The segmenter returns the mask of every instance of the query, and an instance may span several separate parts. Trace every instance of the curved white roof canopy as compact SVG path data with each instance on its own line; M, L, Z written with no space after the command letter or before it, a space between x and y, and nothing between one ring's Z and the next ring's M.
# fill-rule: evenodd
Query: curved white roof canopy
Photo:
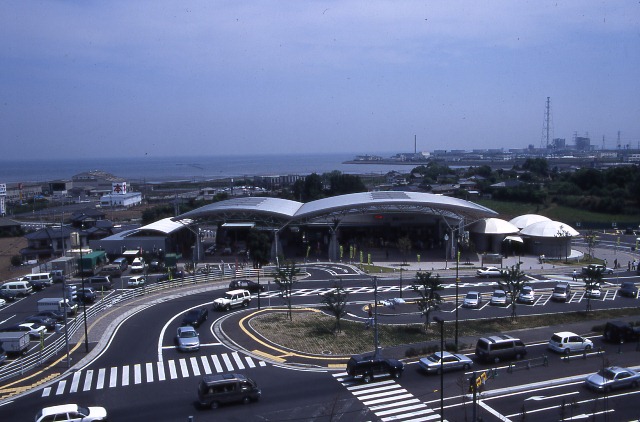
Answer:
M534 223L545 221L551 221L550 219L544 216L536 214L526 214L514 218L509 221L511 224L515 225L518 229L522 229Z
M519 230L516 226L505 220L497 218L487 218L477 221L476 223L472 224L469 230L474 233L493 234L516 234Z
M256 221L268 226L285 225L292 222L297 223L329 222L351 214L359 214L393 212L422 213L458 219L476 220L480 218L497 216L496 212L483 206L461 199L426 193L387 191L383 192L365 192L336 196L309 202L305 204L299 202L275 198L253 197L236 198L207 205L174 218L177 219L189 218L194 219L217 219L227 221Z
M539 221L541 222L534 223L524 228L519 232L523 235L538 237L556 238L563 237L572 237L579 236L580 233L567 224L555 221Z

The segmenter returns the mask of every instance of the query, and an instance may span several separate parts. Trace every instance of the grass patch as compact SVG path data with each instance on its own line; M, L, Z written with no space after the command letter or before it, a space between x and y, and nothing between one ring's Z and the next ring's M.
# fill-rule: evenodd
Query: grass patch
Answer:
M251 319L250 324L259 334L283 347L309 354L324 355L348 355L373 351L374 328L365 329L363 323L351 321L341 321L342 333L334 334L335 318L322 313L307 311L294 311L293 320L289 320L285 312L276 312L261 314ZM585 312L564 313L551 315L519 316L515 322L508 317L475 321L459 320L459 337L479 337L484 335L544 326L556 326L589 320L594 320L593 332L602 332L603 325L599 320L607 320L627 316L640 316L640 308L628 308ZM439 343L440 333L437 324L432 323L429 329L425 332L423 323L400 325L379 325L379 337L381 347L406 346L405 357L428 354L433 351L433 344L427 344L432 342ZM454 321L444 323L445 338L449 340L454 337ZM471 349L475 344L460 344L461 349ZM454 346L448 341L448 350ZM640 325L640 321L636 321L635 325Z

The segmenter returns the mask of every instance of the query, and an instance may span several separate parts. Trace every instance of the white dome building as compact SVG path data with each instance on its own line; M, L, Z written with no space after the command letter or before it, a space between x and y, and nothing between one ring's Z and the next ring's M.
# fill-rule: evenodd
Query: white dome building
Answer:
M564 223L548 220L550 221L539 221L529 225L520 230L520 234L524 237L527 250L534 255L544 255L548 258L565 258L571 256L572 238L580 235L574 228Z
M501 253L504 239L509 235L513 235L518 233L518 228L508 221L496 218L487 218L478 221L472 224L469 229L477 252L488 252Z
M512 218L509 222L514 225L520 230L532 224L543 221L552 221L547 217L536 214L527 214Z

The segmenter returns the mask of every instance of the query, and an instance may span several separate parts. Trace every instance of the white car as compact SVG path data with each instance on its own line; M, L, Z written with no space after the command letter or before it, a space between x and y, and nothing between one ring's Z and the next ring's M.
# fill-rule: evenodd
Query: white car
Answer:
M477 276L480 277L501 277L503 274L503 270L500 269L496 267L488 266L487 267L483 267L477 270Z
M134 276L130 277L127 283L128 288L129 287L139 287L144 286L146 281L144 276L140 275L138 276Z
M599 299L601 296L601 290L599 285L595 284L590 287L586 289L586 296L590 298Z
M6 305L6 300L5 300L1 298L0 299L0 307L2 307Z
M548 348L556 352L567 354L574 352L585 352L590 351L593 347L593 342L586 338L578 335L572 332L559 332L554 334L549 341Z
M39 339L44 336L46 331L46 327L37 323L30 322L26 322L26 323L19 324L20 327L28 327L29 331L29 335L34 338Z
M105 408L101 407L85 407L74 404L66 404L43 408L35 415L35 422L56 421L79 421L86 422L107 421L107 412Z
M146 264L143 258L135 258L132 263L130 268L132 273L139 272L143 272L146 268Z
M508 304L508 300L507 295L505 291L500 289L496 289L493 293L490 300L490 304L493 305L501 306L505 306Z

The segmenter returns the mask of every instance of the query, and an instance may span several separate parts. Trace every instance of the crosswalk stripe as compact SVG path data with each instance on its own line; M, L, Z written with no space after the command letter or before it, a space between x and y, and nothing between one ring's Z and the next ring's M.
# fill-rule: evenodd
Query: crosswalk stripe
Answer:
M245 359L249 368L254 368L256 367L251 357L249 356L245 356Z
M100 368L98 372L98 377L96 387L96 389L103 389L104 385L106 368Z
M206 374L210 374L212 373L211 368L208 362L207 356L200 356L203 367L204 370Z
M79 382L81 374L82 373L78 371L76 372L75 372L73 376L71 385L70 389L70 393L74 393L77 392Z
M122 386L128 386L129 384L129 365L124 365L122 369Z
M146 363L146 381L147 383L152 382L154 381L153 364L151 363Z
M93 370L87 370L86 372L84 385L83 387L83 391L87 391L90 390L93 377Z
M433 420L437 420L441 418L439 414L434 412L428 416L423 416L419 418L416 418L404 421L402 422L421 422ZM447 422L446 418L444 422Z
M168 362L169 366L170 376L171 379L176 379L177 377L177 373L176 369L175 362L174 360L169 360Z
M217 355L211 355L216 371L217 372L221 372L223 371L219 359Z
M394 389L398 387L396 383L388 384L377 383L373 386L369 386L369 388L365 389L352 389L350 390L353 394L357 396L359 394L367 394L375 392L388 390L391 389L389 388Z
M158 380L160 381L164 381L165 379L165 374L163 362L159 361L157 363L156 361L158 373Z
M66 385L66 380L62 380L58 385L58 387L56 391L56 395L59 395L63 393Z
M384 398L366 401L363 401L364 404L368 406L374 404L378 404L390 399L387 397ZM395 396L392 398L396 399L400 399L414 397L410 394L404 394L402 395Z
M227 371L232 371L233 369L233 367L229 357L228 354L224 353L223 352L222 357L227 369Z
M117 378L118 368L116 367L111 367L109 383L109 387L112 388L117 386Z
M238 352L234 352L233 351L232 356L237 365L239 370L245 369L245 367L242 361L240 356L239 356Z
M195 376L199 376L200 374L200 370L197 361L196 357L191 357L190 360L192 368L193 374Z
M47 397L55 391L56 395L64 394L66 385L70 384L69 393L77 393L82 387L82 391L88 391L92 389L101 390L107 387L112 388L117 387L119 383L123 387L140 384L144 382L149 383L156 381L163 381L167 379L165 363L161 361L139 364L125 365L117 367L100 368L74 372L72 378L59 381L57 387L52 386L43 388L42 397ZM266 366L266 362L242 354L238 352L232 352L218 355L193 356L176 360L166 360L170 379L195 377L205 374L211 374L214 370L218 373L262 366ZM392 388L397 385L393 384L387 387L382 382L377 384L378 389ZM396 388L395 393L404 391ZM130 369L134 370L132 376ZM366 393L371 395L372 391ZM157 370L157 375L153 373ZM180 368L178 373L178 364Z
M134 384L136 384L136 385L141 383L141 365L139 364L135 364L134 367Z
M424 407L421 410L413 412L405 413L402 414L402 418L409 417L419 416L427 414L431 415L435 412L431 409ZM382 418L382 421L394 420L398 420L397 419L398 416L393 416L386 418ZM410 409L406 409L404 410L408 410Z
M391 390L390 390L379 392L364 394L360 396L356 396L361 400L364 401L366 400L389 396L394 394L396 398L398 394L403 394L407 393L407 390L403 389L393 389Z
M185 378L189 377L188 367L187 366L186 361L184 358L180 358L179 361L182 377Z
M371 406L370 409L371 410L377 413L377 410L379 410L391 408L400 406L404 406L409 404L418 403L422 403L421 401L415 398L412 399L400 401L399 402L395 401L391 403L387 403L380 405L375 406Z
M420 403L410 406L399 407L392 409L383 411L375 412L377 416L384 416L415 409L425 409L424 404ZM429 410L428 408L429 412L433 412L430 408Z

